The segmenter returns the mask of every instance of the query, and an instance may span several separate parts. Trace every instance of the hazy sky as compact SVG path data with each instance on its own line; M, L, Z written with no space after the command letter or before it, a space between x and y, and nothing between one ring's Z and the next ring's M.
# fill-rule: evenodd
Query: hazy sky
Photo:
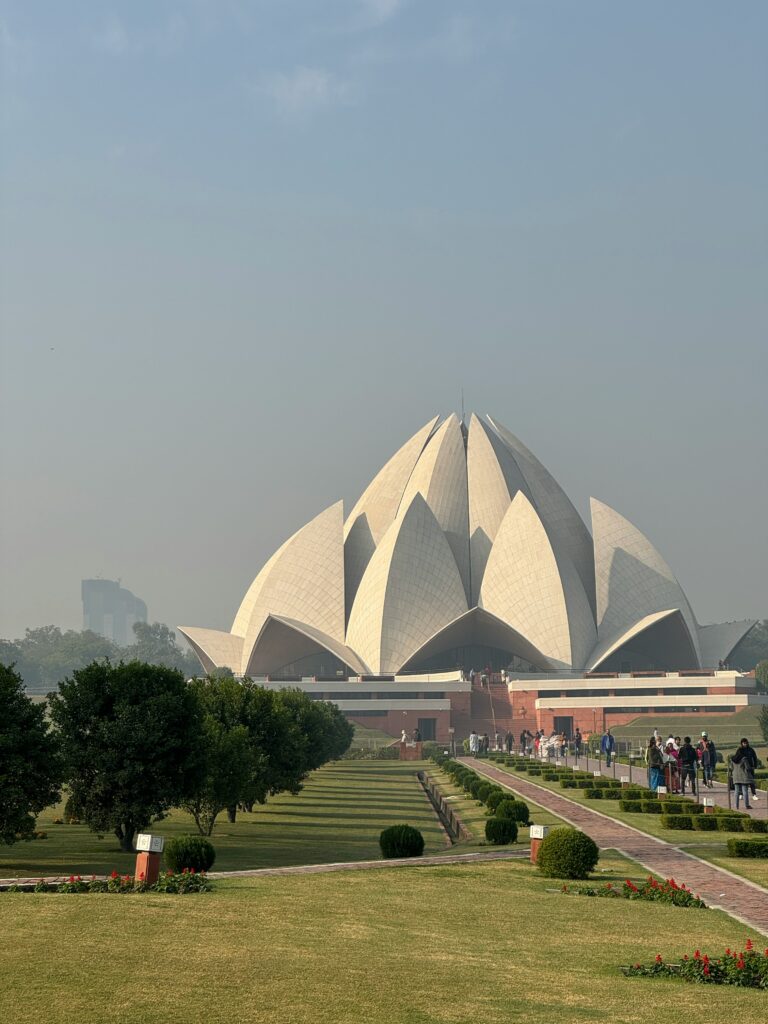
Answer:
M387 457L433 414L466 408L495 415L535 451L587 517L590 493L611 504L647 533L671 563L702 622L768 615L767 237L768 7L767 3L438 0L161 0L114 3L5 0L2 5L2 592L0 636L17 637L27 625L81 626L80 578L95 575L117 578L147 601L153 620L226 628L259 566L289 534L340 496L349 505Z

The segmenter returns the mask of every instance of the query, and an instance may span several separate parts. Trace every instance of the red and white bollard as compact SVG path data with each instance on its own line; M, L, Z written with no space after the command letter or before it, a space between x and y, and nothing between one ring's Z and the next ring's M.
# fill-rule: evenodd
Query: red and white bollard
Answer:
M714 800L711 798L705 797L701 800L703 805L705 814L714 814Z
M135 871L135 878L142 881L148 885L152 885L159 879L161 855L164 848L164 837L147 834L138 834L136 842L137 857Z
M550 826L542 825L530 825L530 838L531 842L530 853L530 859L533 864L537 864L538 852L542 841L548 833Z
M626 789L630 784L630 776L624 775L620 777L621 788Z

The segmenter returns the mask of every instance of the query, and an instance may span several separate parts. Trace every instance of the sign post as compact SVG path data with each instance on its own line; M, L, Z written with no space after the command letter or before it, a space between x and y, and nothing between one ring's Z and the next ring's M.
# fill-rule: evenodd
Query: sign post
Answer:
M531 863L536 864L539 850L542 841L546 836L549 830L549 826L544 826L530 825L530 840L531 844L530 851L530 857Z
M137 836L136 845L137 855L135 871L136 880L140 879L148 885L152 885L158 880L160 869L160 861L164 846L164 837L141 833Z

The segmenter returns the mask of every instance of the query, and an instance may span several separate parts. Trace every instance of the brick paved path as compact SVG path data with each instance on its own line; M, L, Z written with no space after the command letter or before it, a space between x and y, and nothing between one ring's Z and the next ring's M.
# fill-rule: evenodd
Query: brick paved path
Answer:
M498 769L487 762L463 757L458 759L478 773L538 804L590 835L601 849L615 849L639 863L648 870L665 878L673 877L683 882L711 906L724 910L732 916L768 936L768 891L723 869L705 862L665 841L649 835L536 784Z
M252 869L209 873L210 879L240 878L283 875L328 873L342 871L405 867L420 867L514 859L528 858L529 852L527 848L510 849L427 856L418 858L397 858L309 865L300 865L275 868ZM41 876L18 876L0 879L0 885L37 883ZM44 877L45 881L53 883L63 882L69 878L69 874ZM107 878L107 875L95 875L97 879ZM91 880L92 875L85 875L86 880Z

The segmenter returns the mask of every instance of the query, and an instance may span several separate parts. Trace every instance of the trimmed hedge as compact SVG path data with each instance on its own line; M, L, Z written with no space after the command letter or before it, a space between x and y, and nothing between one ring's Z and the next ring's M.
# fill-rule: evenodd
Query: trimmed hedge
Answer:
M759 838L755 839L729 838L727 842L728 851L731 856L743 858L768 858L768 839Z
M584 833L572 828L555 828L542 840L537 857L537 865L545 877L569 879L586 879L597 864L599 857L598 847L591 838Z
M619 804L620 810L629 813L642 813L642 802L639 800L633 800L621 799Z
M723 831L740 832L744 831L743 823L742 819L729 816L718 816L716 820L718 824L718 830Z
M216 851L212 844L206 838L199 836L179 836L169 839L164 848L164 856L167 867L174 872L181 872L185 870L198 872L207 872L212 866L216 858Z
M506 794L500 789L489 794L485 802L492 814L495 813L497 808L502 801L508 798Z
M664 806L662 802L653 798L652 800L641 800L641 809L642 813L658 814L662 814L663 811L670 813Z
M768 833L768 823L765 819L747 818L742 823L743 829L745 832L758 833Z
M496 817L509 819L526 826L530 823L530 812L528 806L524 801L511 798L506 798L497 805L496 812Z
M518 830L517 823L512 818L504 817L492 817L487 820L485 824L485 832L486 840L495 845L505 845L516 842Z
M718 826L717 818L713 815L698 815L692 816L692 821L694 830L705 831L713 831L717 830Z
M672 815L662 814L661 819L661 823L662 827L674 830L693 830L693 817L690 815L676 814Z
M483 783L477 788L476 799L482 803L485 803L491 792L492 788L489 783Z
M384 858L417 857L422 855L425 843L421 832L410 825L404 824L389 827L381 832L379 839L380 849Z

